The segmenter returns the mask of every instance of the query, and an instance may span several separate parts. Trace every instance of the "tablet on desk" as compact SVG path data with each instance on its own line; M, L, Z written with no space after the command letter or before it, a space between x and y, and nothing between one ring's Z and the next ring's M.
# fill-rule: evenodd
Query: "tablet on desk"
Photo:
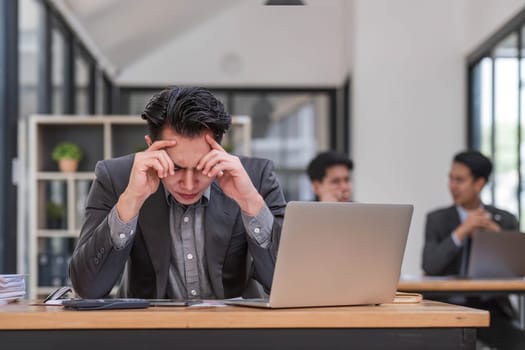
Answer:
M122 309L133 309L146 308L150 306L150 302L146 299L124 298L116 298L112 299L71 299L62 301L62 305L67 309L76 310L99 310Z

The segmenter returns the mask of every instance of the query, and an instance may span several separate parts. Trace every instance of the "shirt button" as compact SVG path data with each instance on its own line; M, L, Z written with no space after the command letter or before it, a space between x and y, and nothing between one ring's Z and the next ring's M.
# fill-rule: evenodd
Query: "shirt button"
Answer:
M119 236L120 239L125 239L126 237L127 236L123 233L119 234Z
M133 235L134 234L134 230L131 230L130 233L130 235Z
M197 295L197 291L193 289L190 291L190 292L192 296L196 296Z
M193 257L194 256L190 253L187 254L187 259L191 260Z
M260 228L256 227L254 230L254 231L256 234L260 233Z
M183 220L186 224L189 220L189 218L188 217L184 217Z

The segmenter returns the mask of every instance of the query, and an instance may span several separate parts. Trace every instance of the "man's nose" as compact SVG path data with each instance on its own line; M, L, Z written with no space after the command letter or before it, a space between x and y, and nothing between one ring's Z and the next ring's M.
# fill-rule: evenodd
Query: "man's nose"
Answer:
M186 169L184 176L184 185L187 190L192 190L194 187L195 175L193 169Z

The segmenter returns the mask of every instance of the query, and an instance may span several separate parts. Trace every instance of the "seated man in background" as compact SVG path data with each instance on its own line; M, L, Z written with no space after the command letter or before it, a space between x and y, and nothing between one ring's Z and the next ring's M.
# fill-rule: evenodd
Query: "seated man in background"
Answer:
M353 169L353 163L346 155L332 151L326 151L318 154L309 164L307 168L307 173L310 179L317 201L326 202L347 202L352 200L352 194L351 172Z
M470 238L474 231L479 230L498 232L504 230L519 230L518 222L514 216L508 212L482 203L480 195L483 188L488 181L492 170L492 162L478 151L464 151L454 156L449 175L449 188L454 204L451 206L430 212L427 216L425 228L425 241L423 253L423 270L427 275L438 276L452 275L461 276L466 276L470 245ZM515 328L512 324L512 320L515 315L508 298L481 298L467 297L469 298L447 299L447 301L489 310L491 314L491 327L478 329L479 338L489 346L505 349L519 348L524 350L525 333Z
M84 298L99 298L107 296L123 274L120 296L147 298L193 299L251 296L248 290L253 278L269 290L271 285L285 207L284 196L269 160L232 156L220 146L221 139L231 124L231 117L224 109L223 104L204 88L182 88L174 87L160 92L149 101L142 116L147 122L149 131L145 138L148 147L146 151L99 162L95 170L96 177L88 197L85 221L70 263L70 275L75 291Z

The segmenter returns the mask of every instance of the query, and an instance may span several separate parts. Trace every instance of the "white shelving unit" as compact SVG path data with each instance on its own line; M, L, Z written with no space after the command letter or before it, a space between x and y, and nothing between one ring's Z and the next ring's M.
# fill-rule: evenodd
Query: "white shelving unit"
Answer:
M22 168L27 164L27 172L19 171L25 177L19 181L19 207L18 244L19 248L18 271L27 274L29 298L33 299L44 296L60 286L68 284L67 273L68 260L71 255L82 224L86 197L90 186L95 176L93 171L97 161L136 152L146 147L143 137L147 132L146 122L137 116L76 116L34 115L20 125L27 128L26 144L21 145L20 163ZM251 118L244 116L234 116L232 128L225 137L223 144L229 144L233 153L243 155L251 155ZM64 141L70 141L79 145L84 155L77 172L65 173L59 171L56 164L51 158L51 152L55 145Z

